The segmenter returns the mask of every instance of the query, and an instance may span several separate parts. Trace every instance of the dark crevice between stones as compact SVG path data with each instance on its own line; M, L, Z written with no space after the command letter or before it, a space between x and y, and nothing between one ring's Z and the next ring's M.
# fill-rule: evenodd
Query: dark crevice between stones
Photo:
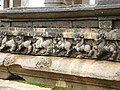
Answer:
M8 77L7 80L16 80L14 81L24 80L24 81L26 80L21 77L20 76L11 74L11 77Z
M16 80L14 81L21 80L26 80L21 77L17 75L15 75L9 71L9 68L7 66L8 73L11 75L7 78L5 79L8 80Z

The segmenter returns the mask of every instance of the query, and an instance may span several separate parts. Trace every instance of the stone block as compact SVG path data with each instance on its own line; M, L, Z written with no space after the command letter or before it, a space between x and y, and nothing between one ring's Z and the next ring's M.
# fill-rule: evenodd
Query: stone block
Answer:
M73 21L73 27L76 28L81 28L79 27L85 28L83 27L89 28L93 28L98 27L98 21L94 20L84 20L82 21Z
M67 27L71 28L72 26L72 25L71 21L46 21L48 22L42 21L44 22L33 22L33 27L40 27L41 29L41 27L54 28L67 28Z
M12 22L11 26L12 24L12 27L32 27L32 22Z
M120 28L120 21L118 20L114 20L113 23L113 28L118 29Z
M0 27L10 27L10 22L6 22L2 21L0 23Z
M99 0L98 5L102 5L111 4L120 4L120 0Z
M112 21L99 21L99 28L110 29L112 29Z
M21 7L21 0L16 0L18 1L14 0L13 1L13 7Z

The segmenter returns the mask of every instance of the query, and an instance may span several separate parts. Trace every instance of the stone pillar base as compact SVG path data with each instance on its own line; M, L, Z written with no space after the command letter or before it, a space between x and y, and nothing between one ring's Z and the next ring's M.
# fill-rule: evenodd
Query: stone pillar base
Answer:
M65 5L64 0L45 0L45 7L52 7L61 6Z

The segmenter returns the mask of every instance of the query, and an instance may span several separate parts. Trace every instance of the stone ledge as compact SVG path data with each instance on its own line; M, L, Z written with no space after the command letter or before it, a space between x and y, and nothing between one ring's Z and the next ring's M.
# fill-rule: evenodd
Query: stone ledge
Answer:
M11 55L4 63L5 66L8 67L9 72L10 72L15 75L17 75L23 78L28 81L37 82L41 82L45 84L52 85L57 85L61 87L70 87L68 86L72 83L79 84L86 84L94 86L103 87L116 88L116 89L120 88L120 66L119 68L120 63L116 62L102 61L89 60L85 59L84 60L80 59L67 58L61 57L52 57L34 56L16 55ZM58 84L61 83L60 85ZM77 89L72 89L75 90ZM104 80L104 84L103 82Z
M28 81L37 82L41 82L45 84L52 85L57 85L61 87L69 87L69 84L71 85L71 83L81 84L88 84L94 86L100 86L114 88L120 88L120 64L119 62L101 61L92 60L84 59L80 59L60 57L41 56L34 56L24 55L10 54L4 58L3 63L4 67L6 67L9 72L15 75L17 75L23 78ZM4 55L4 53L0 53L2 55ZM60 84L61 82L62 84L62 85ZM103 82L104 80L104 84ZM66 86L67 84L68 86Z
M110 80L120 81L120 63L118 62L102 61L91 60L85 59L80 59L60 57L37 56L18 55L14 55L12 54L8 56L4 62L4 65L9 68L9 66L15 65L19 65L20 66L24 69L28 70L41 71L53 73L58 73L70 75L73 75L81 77L85 77L101 79Z

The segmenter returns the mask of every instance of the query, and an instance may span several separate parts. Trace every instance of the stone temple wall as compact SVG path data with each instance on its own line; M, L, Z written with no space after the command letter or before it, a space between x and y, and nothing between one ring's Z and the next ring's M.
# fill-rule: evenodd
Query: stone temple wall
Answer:
M102 90L116 90L120 88L120 66L119 68L120 60L120 17L120 2L117 0L106 0L102 1L102 0L96 5L87 5L81 4L71 5L59 7L54 7L24 8L17 7L15 8L8 8L0 11L0 54L0 68L0 77L5 79L11 77L14 75L20 76L26 80L36 82L40 82L45 83L49 85L54 85L58 86L67 87L73 90Z

